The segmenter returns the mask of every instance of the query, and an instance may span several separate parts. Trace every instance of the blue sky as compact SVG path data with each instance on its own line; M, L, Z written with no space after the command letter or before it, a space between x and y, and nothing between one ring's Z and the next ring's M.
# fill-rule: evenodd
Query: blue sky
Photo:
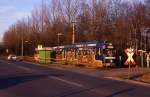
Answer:
M17 21L18 20L27 16L29 16L34 7L39 5L41 1L42 0L0 0L0 41L2 38L3 34L9 27L11 25Z

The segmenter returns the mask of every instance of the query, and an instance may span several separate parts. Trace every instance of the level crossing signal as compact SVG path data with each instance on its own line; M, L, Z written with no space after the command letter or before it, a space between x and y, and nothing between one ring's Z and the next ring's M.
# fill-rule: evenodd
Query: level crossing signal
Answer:
M125 53L126 53L128 57L126 61L125 62L126 65L132 64L135 65L136 63L134 59L133 58L134 52L135 54L135 49L131 48L127 48L126 50L125 48Z

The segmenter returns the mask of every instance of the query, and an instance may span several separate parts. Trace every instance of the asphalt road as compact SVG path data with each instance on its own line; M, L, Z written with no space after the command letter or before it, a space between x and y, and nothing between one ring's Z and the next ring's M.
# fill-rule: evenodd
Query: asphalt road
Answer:
M42 66L34 65L29 63L21 62L10 62L2 60L0 60L0 97L150 97L150 87L143 86L135 84L127 83L104 78L102 77L93 77L86 75L84 75L69 71L51 68L47 68Z

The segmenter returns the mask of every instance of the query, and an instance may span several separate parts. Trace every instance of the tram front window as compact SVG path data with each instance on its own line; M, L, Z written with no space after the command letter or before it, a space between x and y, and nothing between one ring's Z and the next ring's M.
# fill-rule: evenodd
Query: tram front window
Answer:
M108 57L112 57L113 56L112 51L107 51L107 55Z

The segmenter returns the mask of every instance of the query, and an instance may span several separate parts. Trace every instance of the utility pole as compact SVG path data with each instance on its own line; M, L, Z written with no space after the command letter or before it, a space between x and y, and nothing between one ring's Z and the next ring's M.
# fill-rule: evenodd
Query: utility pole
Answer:
M145 29L145 28L143 28L141 29L141 66L142 66L142 69L144 67L143 58L144 56L143 55L144 53L146 53L146 50L147 50L147 32L149 28L147 28ZM145 42L144 44L143 42ZM145 48L143 49L143 47ZM144 38L145 38L145 39ZM144 50L145 49L145 50Z
M150 28L146 28L144 31L145 43L145 51L147 51L147 47L148 39L148 32L150 29Z
M42 26L41 31L43 34L43 26L44 22L43 17L44 19L43 14L44 7L43 9L44 5L44 1L42 0L42 6L41 13L42 11L41 22L41 28Z
M73 21L72 24L73 24L73 28L72 39L72 44L76 43L75 42L75 25L76 21Z
M22 40L21 52L21 56L23 60L24 52L24 37L23 36L24 32L22 30L22 37L21 42Z
M136 53L135 51L136 55L136 62L138 62L138 42L137 35L137 31L138 30L134 29L135 35L135 45ZM137 63L136 68L138 65Z
M145 48L145 51L147 51L147 31L145 29L143 34L145 38L144 40L145 42L145 46L144 44Z
M135 42L136 54L137 56L137 50L138 46L137 43L138 45L137 40L137 33L135 29L134 30L135 38Z
M140 40L141 50L143 50L143 29L145 28L142 28L140 32L142 34L140 35L141 39Z

